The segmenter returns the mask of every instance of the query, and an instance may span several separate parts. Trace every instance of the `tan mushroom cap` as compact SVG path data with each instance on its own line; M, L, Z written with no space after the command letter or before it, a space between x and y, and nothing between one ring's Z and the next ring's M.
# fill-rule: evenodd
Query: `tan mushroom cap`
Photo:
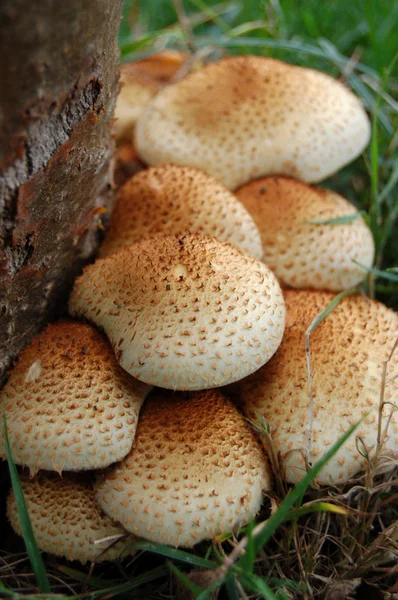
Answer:
M158 92L161 88L160 83L138 68L131 65L122 65L120 71L120 77L121 87L117 98L114 115L113 132L118 141L131 138L135 125L140 114Z
M194 234L184 236L172 235L140 241L85 268L83 275L76 280L69 304L71 314L86 318L103 328L110 340L121 366L138 379L163 388L187 390L211 388L227 384L251 373L269 360L280 344L284 327L284 301L278 282L270 270L261 262L241 254L236 248L213 239Z
M309 399L305 347L305 333L314 318L325 309L334 297L332 293L296 291L290 290L285 292L287 314L285 335L279 350L267 365L238 384L242 411L252 420L262 416L270 427L273 441L286 470L287 481L294 483L300 480L305 472L304 456L307 448L308 430L313 432L307 460L313 464L353 425L366 415L358 429L322 470L316 481L323 484L337 484L346 482L366 467L366 461L359 451L364 449L359 437L372 457L376 451L379 403L382 385L383 364L388 358L393 348L398 331L398 315L378 302L360 296L346 297L313 332L310 339L313 400L313 418ZM385 389L382 431L387 426L388 418L392 414L384 444L380 453L379 470L388 470L394 467L398 453L398 412L395 408L398 395L398 353L396 350L388 364Z
M135 144L139 156L150 166L172 162L199 168L219 179L229 188L233 189L257 177L273 174L292 176L307 182L318 182L335 172L358 156L367 145L370 134L369 121L359 100L343 84L320 72L287 64L274 59L251 56L229 57L211 64L161 91L143 112L137 122Z
M71 476L69 473L62 478L53 473L41 472L32 479L25 475L21 475L21 482L31 522L38 546L42 550L72 560L77 560L84 564L88 561L116 560L123 552L127 543L122 540L110 547L116 536L126 535L126 531L104 514L95 499L92 478ZM7 504L8 517L13 528L18 534L22 535L15 496L11 489ZM104 540L99 543L94 542Z
M15 462L29 467L32 472L42 469L61 471L65 469L70 471L102 468L124 457L131 448L142 403L151 388L127 374L117 363L108 340L90 325L66 320L50 325L35 337L29 346L24 349L1 394L0 411L6 410L8 432L11 450ZM0 428L0 456L6 458L3 428Z
M168 49L151 55L123 66L128 70L128 65L143 72L159 81L167 83L173 78L190 58L188 54L175 50Z
M178 394L173 397L150 397L144 405L132 451L125 460L104 476L97 489L96 498L106 513L116 519L130 532L155 542L190 547L201 541L244 525L256 515L262 505L262 489L270 489L270 473L268 463L259 443L236 408L217 389L194 393L190 398Z
M374 241L370 230L354 206L341 196L329 190L311 186L290 178L278 177L269 177L256 180L240 188L235 192L238 198L251 214L260 231L264 250L264 262L273 270L280 281L292 287L341 291L357 284L366 277L366 271L353 262L353 259L366 267L372 267L374 256ZM343 224L315 224L310 221L322 221L355 215L359 218Z
M100 256L106 256L143 238L167 233L196 232L230 243L246 254L261 259L263 255L260 234L252 218L243 206L230 191L212 177L196 169L174 165L168 165L146 169L137 174L125 183L117 194L116 207L112 215L111 225L100 251Z

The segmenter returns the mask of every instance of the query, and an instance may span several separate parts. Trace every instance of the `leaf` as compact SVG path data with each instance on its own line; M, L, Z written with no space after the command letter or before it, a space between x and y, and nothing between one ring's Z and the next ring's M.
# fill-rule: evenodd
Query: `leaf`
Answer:
M238 592L235 581L235 577L228 577L224 583L225 587L228 597L229 600L240 600L239 592Z
M286 520L294 520L298 518L307 514L318 512L328 512L343 515L348 515L350 512L343 508L333 504L324 502L317 502L315 503L307 504L291 510Z
M253 521L248 525L246 534L247 536L247 544L245 549L245 553L242 557L240 565L243 570L247 573L253 573L255 560L256 556L256 551L252 532L255 525Z
M309 327L307 331L311 334L320 324L336 307L344 298L356 292L356 288L354 287L339 293L333 299L325 309L314 318Z
M398 182L398 161L397 161L392 171L389 179L385 185L383 190L379 195L379 202L382 202L387 197L390 192L392 192Z
M88 573L69 567L65 565L57 565L57 570L71 578L77 581L83 582L95 588L100 589L113 585L117 585L121 582L114 580L106 580L100 577L94 577L91 573L88 577Z
M281 598L288 600L285 594L276 596L274 593L264 580L256 574L243 572L239 574L239 580L243 586L251 591L261 594L261 596L267 600L277 600Z
M192 594L196 598L200 594L202 590L198 586L193 583L190 578L185 575L182 571L175 566L172 562L168 561L167 564L172 573L177 577Z
M305 220L305 222L309 224L322 225L338 225L352 222L356 220L360 217L366 214L365 211L359 211L353 214L329 219L323 219Z
M369 273L381 278L394 282L398 282L398 275L395 271L396 268L391 268L387 270L383 271L376 268L366 267L368 266L363 265L354 259L351 260L362 269Z
M5 445L9 470L12 486L14 492L21 529L28 556L38 585L42 593L51 593L51 587L49 582L44 564L33 530L20 479L15 464L13 460L9 441L6 417L5 408L3 414L4 433Z
M143 541L136 541L131 546L133 549L147 551L161 555L173 560L178 560L188 564L210 569L215 569L218 565L212 561L195 555L185 551L159 544Z
M68 600L82 600L87 598L89 600L95 600L98 598L106 598L108 600L122 594L127 594L133 590L145 584L153 581L168 574L168 569L166 565L162 565L146 572L127 582L109 587L93 591L89 591L73 596L68 596Z

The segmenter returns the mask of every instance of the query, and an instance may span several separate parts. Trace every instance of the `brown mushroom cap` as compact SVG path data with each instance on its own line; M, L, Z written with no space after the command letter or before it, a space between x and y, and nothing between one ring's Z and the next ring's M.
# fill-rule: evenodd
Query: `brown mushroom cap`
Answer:
M85 268L83 275L76 280L69 304L71 314L84 317L102 327L111 341L117 357L123 368L142 381L165 388L188 390L221 386L241 378L256 370L270 358L280 344L284 327L284 301L278 282L270 270L261 262L243 255L236 248L213 239L194 234L184 236L172 235L143 240L124 249Z
M335 172L358 156L367 145L370 134L370 125L360 101L343 84L320 72L287 64L274 59L254 56L241 56L223 59L209 65L161 91L143 112L137 122L135 144L139 156L149 165L172 163L197 167L214 176L232 190L257 177L278 173L310 182L320 181Z
M356 432L322 470L317 481L323 484L342 484L365 468L366 460L360 453L364 444L371 457L375 453L377 438L379 404L382 385L383 364L391 353L398 330L398 315L378 302L360 296L346 297L311 334L310 347L313 400L313 412L309 400L305 347L305 334L313 319L326 308L334 297L331 293L287 290L285 295L287 315L284 339L278 351L266 366L238 384L241 407L247 417L256 420L258 414L269 425L274 445L285 467L287 480L293 484L303 477L305 470L304 454L306 449L308 428L313 431L308 456L309 463L314 463L353 425L366 415ZM398 456L398 412L395 408L398 395L398 354L396 350L388 364L384 396L383 431L392 412L392 417L378 463L380 470L392 469Z
M172 79L184 65L185 62L189 59L189 55L176 50L172 50L168 49L148 56L132 63L128 63L123 66L127 71L132 68L137 69L158 80L167 83Z
M256 180L238 189L236 195L252 216L260 231L264 250L264 262L273 270L280 281L292 287L341 291L357 284L366 277L366 271L353 262L353 259L366 267L372 267L374 256L374 244L372 234L362 218L358 216L355 220L337 225L329 224L316 224L310 222L328 220L356 214L358 210L343 197L329 190L308 185L293 179L281 177L269 177Z
M245 524L255 516L262 504L262 490L271 488L268 463L259 443L236 408L217 389L194 393L189 399L177 394L173 397L149 397L143 408L133 448L126 459L105 475L97 488L96 497L106 513L116 519L130 532L155 542L190 547L204 539L210 539L219 534L230 531Z
M126 544L121 541L111 547L112 541L103 539L126 534L125 530L105 515L95 499L94 495L92 478L73 476L69 474L60 477L53 473L41 472L32 479L25 475L21 475L21 482L30 518L37 543L41 550L72 560L77 560L84 564L88 561L116 560L124 551ZM22 533L15 496L11 489L7 504L7 514L13 528L20 536ZM99 543L94 543L100 540L105 540Z
M90 325L72 321L61 321L50 325L33 339L30 345L24 349L1 394L0 411L5 407L10 445L14 461L18 464L26 465L34 472L39 469L62 470L84 470L104 467L122 458L129 452L134 438L140 407L150 388L127 374L117 363L108 340ZM0 431L0 456L6 458L3 427Z
M196 232L230 243L246 254L261 259L263 255L260 234L252 218L243 206L229 190L212 177L196 169L174 165L168 165L147 169L137 174L126 182L118 192L116 207L112 215L111 225L100 251L100 256L106 256L143 238L167 233Z

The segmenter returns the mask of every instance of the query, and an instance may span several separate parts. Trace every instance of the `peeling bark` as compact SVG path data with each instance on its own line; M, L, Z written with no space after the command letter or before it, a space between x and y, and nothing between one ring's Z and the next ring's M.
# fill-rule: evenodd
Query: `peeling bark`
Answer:
M110 127L118 84L118 58L117 37L123 0L96 0L92 2L45 0L35 4L26 0L3 0L0 8L0 377L30 338L50 319L59 314L75 275L93 254L99 241L100 212L110 207L111 197L110 166L113 150Z

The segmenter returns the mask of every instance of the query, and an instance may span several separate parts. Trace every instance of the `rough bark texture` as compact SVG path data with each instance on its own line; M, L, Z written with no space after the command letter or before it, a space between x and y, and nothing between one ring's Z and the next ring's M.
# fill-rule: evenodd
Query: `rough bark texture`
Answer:
M110 127L118 84L118 60L117 37L123 0L95 0L91 2L48 0L33 2L25 0L2 0L0 9L0 383L10 363L29 340L45 323L59 312L75 275L95 251L99 238L100 214L110 203L110 166L113 150Z

